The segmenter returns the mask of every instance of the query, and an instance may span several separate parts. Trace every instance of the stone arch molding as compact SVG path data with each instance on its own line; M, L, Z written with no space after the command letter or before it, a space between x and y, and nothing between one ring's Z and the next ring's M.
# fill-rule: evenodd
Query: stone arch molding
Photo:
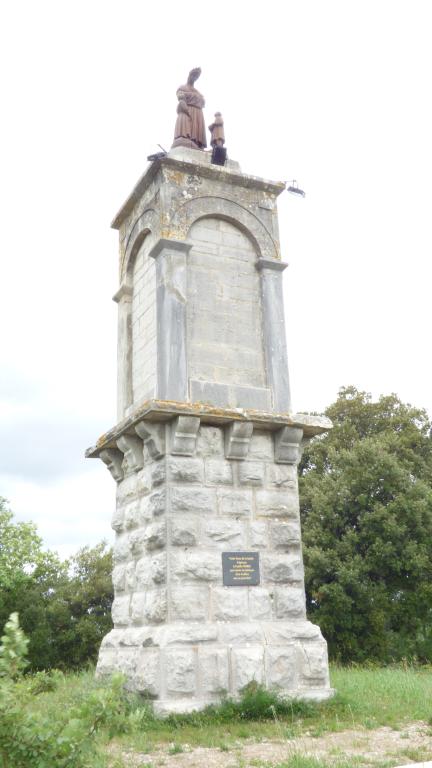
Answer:
M281 260L277 245L273 238L260 219L247 209L235 202L226 198L214 196L200 197L194 198L183 203L173 216L170 227L171 232L177 232L174 236L181 239L186 237L194 223L201 219L210 217L223 219L237 227L252 241L257 253L257 258Z
M154 234L158 227L158 218L155 209L147 209L136 219L129 233L124 251L121 268L121 279L130 283L133 264L137 254L146 236Z

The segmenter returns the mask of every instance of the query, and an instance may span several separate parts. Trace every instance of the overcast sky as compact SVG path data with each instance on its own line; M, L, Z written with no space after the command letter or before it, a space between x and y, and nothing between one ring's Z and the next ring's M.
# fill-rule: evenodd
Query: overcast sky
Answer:
M0 23L0 64L3 77L0 172L2 225L1 254L0 494L7 497L18 518L35 520L46 544L64 555L111 536L110 522L116 486L102 462L83 459L85 449L115 423L116 349L116 305L110 300L117 288L118 235L108 225L144 169L147 155L171 144L177 103L175 92L193 66L203 67L198 87L206 98L206 125L218 109L224 114L228 153L246 172L277 180L297 179L307 193L304 201L283 193L279 206L283 258L291 264L284 274L288 344L294 409L320 411L336 398L339 387L350 383L375 395L392 393L432 413L430 370L432 155L431 80L432 64L431 27L432 5L426 0L341 0L192 3L121 0L10 0L2 4Z

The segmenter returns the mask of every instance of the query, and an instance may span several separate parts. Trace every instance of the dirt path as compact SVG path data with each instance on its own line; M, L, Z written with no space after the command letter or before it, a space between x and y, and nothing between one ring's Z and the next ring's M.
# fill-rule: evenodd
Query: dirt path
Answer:
M408 763L432 759L432 730L426 723L420 722L411 724L398 731L385 727L372 730L348 730L335 733L327 733L317 738L306 735L292 740L245 742L232 747L227 751L221 749L200 747L188 748L185 744L181 753L169 754L169 747L145 754L122 751L121 756L128 768L140 768L145 766L171 768L255 768L264 762L269 768L288 759L294 754L309 755L335 764L343 758L357 758L357 765L375 765L384 763L396 766Z

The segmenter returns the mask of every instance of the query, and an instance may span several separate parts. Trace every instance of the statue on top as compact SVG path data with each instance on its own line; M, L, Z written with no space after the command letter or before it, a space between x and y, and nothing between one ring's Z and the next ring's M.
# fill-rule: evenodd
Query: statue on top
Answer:
M206 146L206 136L204 119L202 110L205 105L205 101L202 95L194 86L195 82L201 74L201 68L195 68L190 71L186 84L179 87L176 93L178 101L174 140L172 147L183 146L195 149L204 149Z

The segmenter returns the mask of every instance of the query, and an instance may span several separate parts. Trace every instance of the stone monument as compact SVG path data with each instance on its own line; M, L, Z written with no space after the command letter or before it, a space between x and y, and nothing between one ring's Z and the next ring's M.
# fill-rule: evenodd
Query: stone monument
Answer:
M152 698L158 713L185 712L218 701L224 695L236 696L252 681L289 696L319 700L330 696L326 643L317 627L306 620L297 477L297 466L303 442L331 427L329 419L291 413L281 277L286 264L281 260L276 202L285 184L244 174L233 160L222 166L211 164L211 152L179 145L151 163L112 222L120 237L120 286L114 298L118 305L118 422L85 455L103 460L117 484L117 500L112 525L116 532L113 579L115 594L112 610L114 628L102 641L97 669L100 676L121 669L131 689Z

